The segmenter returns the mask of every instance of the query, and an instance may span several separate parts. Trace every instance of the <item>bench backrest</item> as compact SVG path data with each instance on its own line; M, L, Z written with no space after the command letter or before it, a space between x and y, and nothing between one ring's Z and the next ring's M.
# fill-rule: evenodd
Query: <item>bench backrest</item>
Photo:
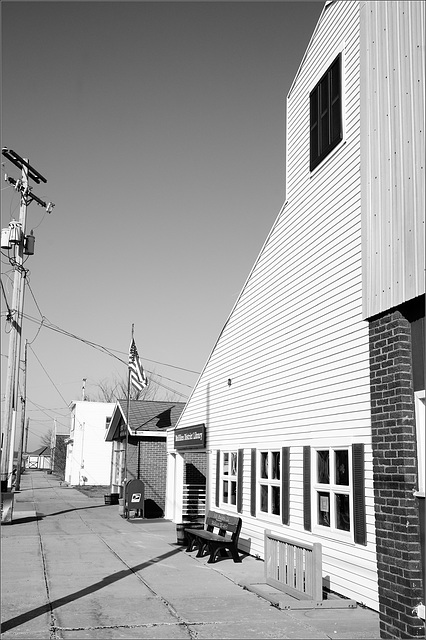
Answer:
M232 533L232 539L238 539L240 533L242 522L241 518L227 514L223 514L215 511L208 511L205 523L208 531L213 531L214 527L219 529L219 535L225 535L226 532Z

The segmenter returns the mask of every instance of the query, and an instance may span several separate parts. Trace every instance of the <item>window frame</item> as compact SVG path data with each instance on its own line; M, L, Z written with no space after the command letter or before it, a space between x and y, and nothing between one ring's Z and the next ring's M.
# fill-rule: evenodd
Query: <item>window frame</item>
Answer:
M344 139L344 59L343 50L334 53L334 55L321 76L309 93L309 140L310 172L312 173L331 153ZM327 125L328 141L326 144L322 139L322 135L320 130L321 118L321 99L325 88L326 84L327 101L323 112L327 114ZM333 102L337 101L331 96L332 84L332 71L335 66L337 62L339 67L337 106L333 108ZM338 114L337 132L334 136L330 137L330 131L333 126L333 115ZM314 138L313 131L313 126L317 126L317 149L315 154L313 148ZM313 95L317 93L315 119L313 119Z
M352 449L351 445L340 445L325 444L312 447L311 466L311 504L312 532L320 536L329 538L354 544L355 520L353 497L353 462ZM347 495L349 500L349 515L350 527L348 531L343 529L337 528L336 519L336 495ZM348 466L347 470L348 480L348 484L338 484L336 481L336 460L335 453L338 451L346 451L348 458ZM319 482L318 477L318 451L328 451L329 455L328 459L329 463L329 482ZM319 523L319 493L329 493L329 506L330 526Z
M225 508L237 511L238 491L238 449L230 449L220 451L220 504ZM228 485L228 491L227 498L225 501L225 492L224 494L225 481ZM225 459L228 455L227 465L228 463L228 469L225 473ZM235 469L232 468L232 463L233 455L235 460ZM231 489L234 482L235 486L235 493L233 494ZM232 495L235 495L235 502L231 502ZM231 471L235 471L235 473L231 473Z
M282 448L278 448L264 449L264 448L258 450L257 479L257 514L263 518L267 517L281 522L282 514ZM273 468L272 460L274 454L278 456L278 477L271 477L269 475ZM262 510L262 486L267 487L267 510ZM273 512L274 504L272 497L273 495L273 488L278 489L278 499L275 501L278 506L278 512ZM263 476L262 473L264 466L262 461L265 454L267 455L267 467L268 477Z

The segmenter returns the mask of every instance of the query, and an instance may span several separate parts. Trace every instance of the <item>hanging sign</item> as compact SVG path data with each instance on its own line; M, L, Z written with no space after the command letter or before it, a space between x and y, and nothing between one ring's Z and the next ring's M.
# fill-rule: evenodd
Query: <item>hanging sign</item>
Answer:
M204 423L193 426L175 430L174 441L175 449L204 448L206 444L206 432Z

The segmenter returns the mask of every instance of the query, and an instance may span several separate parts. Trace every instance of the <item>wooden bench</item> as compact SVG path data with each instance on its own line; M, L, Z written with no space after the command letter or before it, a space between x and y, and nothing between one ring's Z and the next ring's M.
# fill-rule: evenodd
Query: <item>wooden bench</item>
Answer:
M195 529L185 528L185 534L188 539L188 545L185 551L189 552L193 550L195 546L198 546L198 552L196 557L202 557L207 547L210 555L207 563L214 563L219 552L223 552L226 548L230 552L234 562L242 562L238 552L238 543L242 522L241 518L227 514L222 514L215 511L208 511L205 521L205 529Z

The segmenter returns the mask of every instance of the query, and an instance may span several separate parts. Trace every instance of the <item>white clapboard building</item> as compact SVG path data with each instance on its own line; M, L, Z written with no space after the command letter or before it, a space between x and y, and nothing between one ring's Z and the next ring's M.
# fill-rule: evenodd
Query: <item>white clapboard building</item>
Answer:
M380 432L372 426L371 328L376 317L402 305L412 304L419 311L424 294L424 173L424 134L422 130L424 81L423 2L349 2L326 2L287 97L286 200L227 320L174 431L170 431L168 445L169 478L166 516L178 522L183 519L188 465L198 469L198 482L205 476L206 507L242 517L241 549L264 558L265 530L307 544L322 543L322 580L329 589L379 611L381 556L386 540L377 537L375 482L380 480L372 460L380 455ZM408 493L412 501L417 477L414 471ZM415 432L414 417L410 429Z

